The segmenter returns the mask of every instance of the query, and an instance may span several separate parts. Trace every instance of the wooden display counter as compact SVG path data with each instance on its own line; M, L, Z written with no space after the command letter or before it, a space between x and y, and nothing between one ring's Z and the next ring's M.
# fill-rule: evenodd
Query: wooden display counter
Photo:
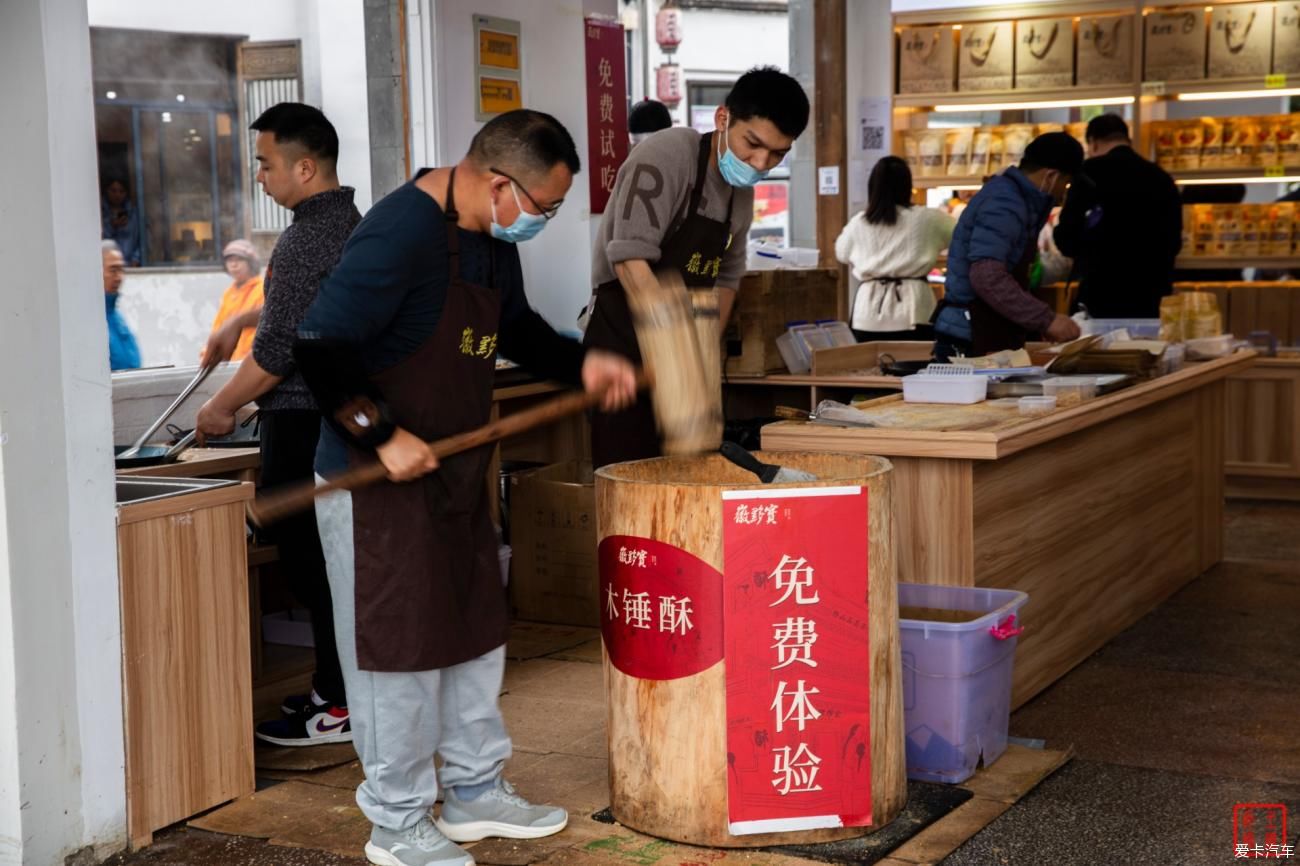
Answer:
M1030 595L1023 615L1027 631L1017 651L1012 704L1022 705L1194 577L1218 562L1222 553L1226 379L1248 369L1256 358L1246 351L1224 359L1192 365L1179 372L1086 403L991 430L922 430L836 427L786 421L763 427L764 450L858 452L889 457L894 463L894 503L899 581L1018 589Z
M1255 498L1300 501L1300 358L1259 358L1253 367L1235 374L1227 383L1226 405L1228 418L1225 445L1225 470L1227 477L1227 495L1232 498Z

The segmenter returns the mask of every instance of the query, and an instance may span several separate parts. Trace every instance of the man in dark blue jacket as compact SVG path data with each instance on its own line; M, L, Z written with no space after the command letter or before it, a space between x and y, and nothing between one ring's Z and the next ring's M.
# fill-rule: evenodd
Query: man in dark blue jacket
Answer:
M1083 147L1066 133L1048 133L1035 139L1027 146L1021 163L990 179L971 201L960 218L950 243L945 293L935 317L936 339L934 353L937 360L946 361L955 356L978 356L1002 350L1022 348L1031 336L1043 335L1058 343L1078 337L1078 325L1029 293L1029 270L1037 251L1037 239L1054 205L1061 203L1072 179L1083 163Z

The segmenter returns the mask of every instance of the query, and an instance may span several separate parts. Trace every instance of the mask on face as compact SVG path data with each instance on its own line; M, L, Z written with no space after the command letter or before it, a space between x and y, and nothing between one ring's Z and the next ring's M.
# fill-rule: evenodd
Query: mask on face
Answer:
M741 160L730 150L726 130L730 117L728 118L719 134L720 143L726 150L718 149L718 163L720 172L727 183L735 187L751 187L768 175L770 171L761 171Z
M495 202L491 201L492 213L492 220L490 226L490 233L493 238L512 243L520 243L535 237L545 226L547 221L544 215L527 213L523 208L515 185L512 181L510 185L518 210L518 216L510 226L501 226L496 220Z

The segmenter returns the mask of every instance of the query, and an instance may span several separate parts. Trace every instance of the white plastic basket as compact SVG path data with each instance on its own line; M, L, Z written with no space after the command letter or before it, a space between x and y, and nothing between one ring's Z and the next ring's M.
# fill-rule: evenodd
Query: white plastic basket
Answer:
M930 364L922 371L902 379L904 402L963 404L972 404L986 400L988 378L975 373L974 368L968 365L948 364Z

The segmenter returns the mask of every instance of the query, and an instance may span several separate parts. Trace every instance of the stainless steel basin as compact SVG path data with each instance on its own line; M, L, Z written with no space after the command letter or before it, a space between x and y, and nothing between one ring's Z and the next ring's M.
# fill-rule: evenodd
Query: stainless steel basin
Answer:
M239 481L224 479L155 478L118 476L116 480L116 501L118 505L156 500L238 484Z

